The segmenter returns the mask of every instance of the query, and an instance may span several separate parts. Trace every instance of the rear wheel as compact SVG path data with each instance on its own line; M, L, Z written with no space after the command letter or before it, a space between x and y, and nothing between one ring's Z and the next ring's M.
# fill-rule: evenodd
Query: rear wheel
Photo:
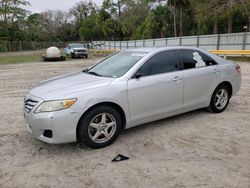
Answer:
M100 106L91 110L84 115L81 119L78 126L77 135L77 139L79 144L83 144L95 149L100 148L106 147L107 146L114 142L117 137L122 126L122 121L120 116L118 112L114 109L108 106Z
M210 104L208 108L209 111L215 113L219 113L224 111L228 105L230 98L230 92L227 86L223 84L220 84L215 90L212 96Z

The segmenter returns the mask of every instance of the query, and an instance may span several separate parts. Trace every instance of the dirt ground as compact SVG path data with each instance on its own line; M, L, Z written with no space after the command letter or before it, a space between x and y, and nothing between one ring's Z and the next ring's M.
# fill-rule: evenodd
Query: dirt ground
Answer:
M211 114L203 110L199 110L127 130L123 132L114 144L103 149L95 150L87 148L80 148L73 144L53 145L46 144L31 138L26 129L22 112L23 98L28 89L44 79L80 70L85 66L94 63L98 59L64 62L5 65L0 65L0 176L0 187L84 187L145 187L209 187L213 188L222 187L250 187L250 64L240 62L243 78L242 87L238 94L232 98L227 110L220 114ZM127 156L131 159L117 163L110 162L118 153Z

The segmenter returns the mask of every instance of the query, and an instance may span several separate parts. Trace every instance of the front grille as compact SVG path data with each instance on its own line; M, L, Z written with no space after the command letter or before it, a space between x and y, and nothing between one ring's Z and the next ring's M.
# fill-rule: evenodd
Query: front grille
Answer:
M77 52L85 52L85 50L77 50Z
M25 106L25 111L28 113L33 109L38 102L38 101L33 100L31 99L27 99L26 101L25 99L24 108Z

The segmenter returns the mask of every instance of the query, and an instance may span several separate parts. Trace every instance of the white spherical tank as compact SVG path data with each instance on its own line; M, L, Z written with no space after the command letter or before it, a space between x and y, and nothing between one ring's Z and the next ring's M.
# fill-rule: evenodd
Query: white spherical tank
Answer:
M46 52L46 56L49 58L54 58L62 56L60 54L60 50L56 47L51 47L47 49Z

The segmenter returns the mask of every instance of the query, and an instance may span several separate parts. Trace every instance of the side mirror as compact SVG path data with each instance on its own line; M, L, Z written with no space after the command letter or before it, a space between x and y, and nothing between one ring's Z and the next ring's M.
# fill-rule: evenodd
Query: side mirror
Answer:
M133 78L138 79L141 77L142 77L143 73L139 72L137 72L133 77Z

